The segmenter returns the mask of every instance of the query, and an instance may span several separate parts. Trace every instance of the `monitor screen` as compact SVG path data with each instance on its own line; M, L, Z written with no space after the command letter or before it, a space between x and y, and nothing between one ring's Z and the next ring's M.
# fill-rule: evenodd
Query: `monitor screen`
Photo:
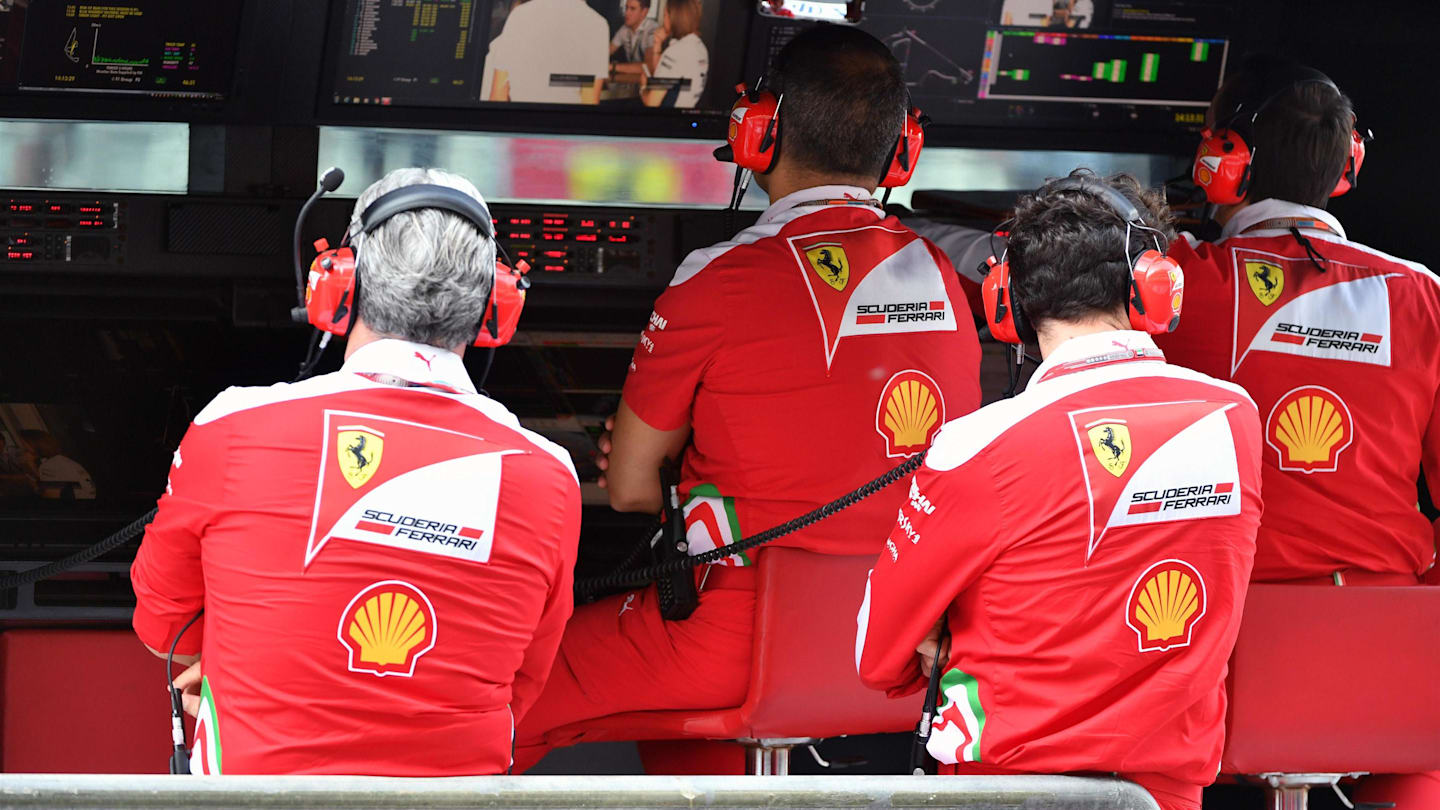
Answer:
M16 4L15 0L0 0L0 88L9 87L13 88L18 70L20 49L27 7Z
M85 3L67 3L50 0L0 0L0 87L7 83L20 90L128 94L177 98L220 99L227 94L231 80L242 0L209 0L203 3L180 3L151 0L91 0ZM12 36L22 27L17 60Z
M1157 0L1142 5L1128 0L996 0L957 3L953 0L869 0L859 26L886 42L900 63L913 101L941 126L996 126L1036 128L1171 130L1198 127L1207 104L1220 83L1230 51L1231 9L1228 3L1199 0ZM806 23L763 19L746 63L747 71L758 74Z
M336 54L330 103L340 105L471 108L593 108L601 111L649 114L654 109L723 116L732 103L749 11L743 0L341 0L332 34L332 49Z

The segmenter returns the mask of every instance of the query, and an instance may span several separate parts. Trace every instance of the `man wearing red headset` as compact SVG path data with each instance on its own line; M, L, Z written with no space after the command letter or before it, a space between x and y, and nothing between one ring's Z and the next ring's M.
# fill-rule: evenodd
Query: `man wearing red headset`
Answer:
M927 747L946 773L1025 773L1117 772L1147 788L1165 810L1199 810L1201 790L1217 773L1223 740L1225 668L1239 628L1260 516L1260 433L1257 409L1241 388L1168 363L1149 336L1175 327L1185 282L1177 265L1162 254L1170 232L1163 200L1125 175L1106 180L1078 171L1020 199L1013 214L1007 251L985 277L983 305L992 332L1000 341L1037 343L1044 358L1024 393L948 423L933 442L869 580L858 618L857 667L863 681L894 696L917 692L937 663L940 704Z
M199 662L178 679L198 720L191 770L196 773L330 773L423 776L504 773L510 764L512 729L539 694L570 611L579 517L578 482L566 451L523 428L506 408L476 391L461 357L467 345L497 346L512 334L524 291L518 275L497 261L491 218L474 186L459 176L435 170L407 169L391 172L360 195L344 246L323 252L312 266L304 314L322 331L349 336L342 369L301 382L224 391L197 416L174 456L169 484L132 567L135 631L151 650ZM203 607L203 622L183 630Z
M1426 268L1349 240L1339 221L1324 209L1328 199L1354 188L1366 143L1348 98L1321 72L1272 59L1251 60L1223 86L1212 103L1192 172L1223 228L1216 243L1179 239L1169 253L1185 268L1189 285L1184 324L1160 344L1172 361L1239 384L1252 393L1264 422L1264 488L1267 505L1257 545L1254 580L1346 585L1415 585L1422 574L1434 579L1437 529L1415 506L1422 470L1433 498L1440 490L1440 316L1440 280ZM1389 788L1382 779L1368 780L1358 791L1366 801L1393 800L1404 806L1440 806L1440 776L1411 778L1407 793L1375 793Z
M670 459L682 461L679 485L690 555L716 549L819 508L923 450L944 421L978 406L978 340L955 274L944 254L883 211L873 189L907 181L924 138L918 111L910 111L902 72L889 50L871 35L850 27L821 25L788 42L762 87L745 90L732 111L727 150L740 169L753 172L773 203L750 228L686 258L658 302L636 350L612 432L600 443L612 507L623 511L658 512L661 506L660 468ZM662 619L653 586L578 608L541 702L517 731L517 770L552 745L570 744L583 735L584 720L636 709L731 709L745 702L754 630L755 566L766 554L762 547L698 569L700 605L684 622ZM874 554L906 493L898 485L777 542L825 554Z

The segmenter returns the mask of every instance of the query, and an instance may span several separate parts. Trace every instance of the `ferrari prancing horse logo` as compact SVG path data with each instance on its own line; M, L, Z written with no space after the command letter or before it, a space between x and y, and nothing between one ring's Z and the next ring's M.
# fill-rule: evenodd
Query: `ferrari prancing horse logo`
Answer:
M1252 290L1263 305L1268 306L1272 304L1279 298L1283 291L1285 280L1283 268L1267 262L1254 260L1245 260L1244 265L1246 275Z
M381 462L384 441L383 434L375 430L359 426L347 426L338 432L336 443L337 459L341 473L352 488L357 489L363 486L373 477Z
M848 284L850 268L844 248L838 243L821 243L805 248L805 255L810 265L819 277L837 291L843 291Z
M1128 466L1131 456L1131 442L1128 427L1124 424L1117 422L1110 422L1091 427L1087 432L1095 457L1108 472L1118 478L1124 473Z

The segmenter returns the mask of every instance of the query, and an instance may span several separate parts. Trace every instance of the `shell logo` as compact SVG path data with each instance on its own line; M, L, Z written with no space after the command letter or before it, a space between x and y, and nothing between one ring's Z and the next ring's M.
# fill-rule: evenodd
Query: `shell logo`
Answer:
M1214 173L1218 171L1220 162L1219 158L1211 154L1207 143L1202 143L1200 155L1196 164L1195 181L1204 187L1210 185L1214 179Z
M910 369L894 374L883 388L877 405L876 430L886 442L886 456L890 458L909 457L928 447L945 420L945 404L939 385L928 375L918 370Z
M1127 602L1125 619L1127 624L1136 633L1140 652L1161 651L1188 646L1191 642L1193 630L1206 611L1207 601L1203 578L1195 568L1182 560L1168 559L1154 564L1137 578Z
M727 139L733 144L737 137L738 133L738 126L736 120L730 120Z
M381 677L392 675L403 677L413 676L417 659L434 647L437 633L434 611L429 598L415 586L396 580L375 582L358 593L341 614L336 636L349 653L348 669L353 672L365 672Z
M1354 423L1347 405L1334 391L1320 386L1302 386L1291 390L1278 400L1268 416L1266 424L1266 441L1277 453L1280 469L1308 474L1319 472L1334 472L1338 467L1341 453L1353 442Z

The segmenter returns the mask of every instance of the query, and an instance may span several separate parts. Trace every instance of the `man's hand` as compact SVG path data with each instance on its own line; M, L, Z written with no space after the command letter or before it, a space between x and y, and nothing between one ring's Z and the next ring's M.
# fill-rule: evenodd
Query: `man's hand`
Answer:
M920 657L920 668L923 676L930 678L933 671L937 648L940 652L940 659L942 663L947 662L950 654L950 640L947 634L942 644L940 640L946 617L942 615L916 648L916 652Z
M604 421L604 431L597 440L598 451L595 459L596 465L601 472L596 483L602 488L607 488L608 484L605 472L609 467L609 457L613 447L612 434L614 427L615 417L612 415Z
M200 694L202 675L200 661L196 661L174 679L173 685L182 692L182 703L184 711L192 717L197 717L201 699Z

